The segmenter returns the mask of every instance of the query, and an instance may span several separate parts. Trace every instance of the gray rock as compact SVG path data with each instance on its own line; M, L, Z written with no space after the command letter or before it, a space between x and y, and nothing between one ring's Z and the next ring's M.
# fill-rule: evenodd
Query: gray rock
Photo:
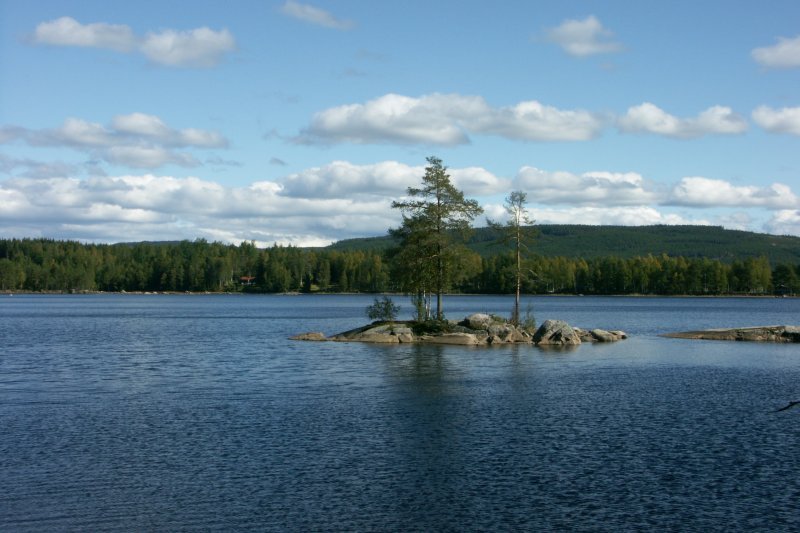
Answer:
M605 330L599 329L591 329L591 335L599 342L615 342L619 340L617 336L610 332Z
M424 342L434 344L463 345L476 345L485 344L489 338L484 336L479 337L477 334L456 332L457 333L448 333L432 336L425 336L420 339Z
M564 321L560 320L546 320L533 336L533 342L539 345L580 345L581 341L580 337L570 325Z
M320 332L307 332L290 337L290 340L315 341L324 341L328 340L324 333Z
M481 313L475 313L465 318L465 319L461 324L474 330L488 330L491 325L492 325L493 321L491 316L487 314Z
M368 343L400 343L399 337L389 332L373 331L368 331L351 340Z
M667 337L693 339L746 341L763 342L794 343L800 342L800 326L778 326L766 326L750 327L727 329L716 329L664 334L663 336Z
M416 341L416 339L413 333L398 333L397 336L399 342L402 343L412 343Z

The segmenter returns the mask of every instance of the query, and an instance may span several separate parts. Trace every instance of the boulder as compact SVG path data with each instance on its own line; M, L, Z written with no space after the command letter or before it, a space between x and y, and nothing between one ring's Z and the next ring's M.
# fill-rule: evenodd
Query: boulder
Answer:
M591 329L591 335L599 342L615 342L619 340L618 336L608 331L601 329Z
M531 343L531 336L521 329L510 324L493 324L488 328L489 342L493 344L508 343Z
M533 336L533 342L539 345L580 345L581 341L580 337L570 325L564 321L560 320L546 320Z
M488 330L493 323L493 319L490 315L483 313L475 313L470 315L464 319L461 324L462 325L471 329L476 330Z

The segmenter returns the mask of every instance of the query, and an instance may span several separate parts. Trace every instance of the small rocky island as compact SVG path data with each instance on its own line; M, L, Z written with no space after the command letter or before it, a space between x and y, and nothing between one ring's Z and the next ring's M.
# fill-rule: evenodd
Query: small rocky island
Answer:
M384 343L417 343L480 346L512 344L530 344L552 346L579 345L586 342L613 342L628 338L624 332L598 329L587 330L574 327L561 320L547 320L535 331L511 324L498 317L482 313L475 313L458 322L408 322L402 321L390 322L380 321L328 337L322 332L305 333L291 337L291 340Z
M775 326L763 326L725 329L715 329L696 331L692 331L663 334L664 337L688 339L715 340L742 341L768 342L787 343L796 343L800 342L800 326L777 325Z

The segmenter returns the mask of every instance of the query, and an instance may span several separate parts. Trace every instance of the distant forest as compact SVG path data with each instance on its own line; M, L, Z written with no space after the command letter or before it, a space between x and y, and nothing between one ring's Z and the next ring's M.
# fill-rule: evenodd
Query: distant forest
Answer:
M248 242L232 245L202 240L167 243L144 243L105 245L43 239L0 239L0 290L79 292L89 291L198 292L391 292L397 290L391 280L387 252L393 244L390 238L346 240L326 248L269 247L263 250ZM701 227L661 227L628 228L577 226L538 226L540 232L526 260L523 292L531 294L657 294L661 295L772 294L800 294L800 239ZM513 256L506 248L492 245L494 239L488 230L478 230L470 242L465 265L454 284L457 292L504 294L514 291Z

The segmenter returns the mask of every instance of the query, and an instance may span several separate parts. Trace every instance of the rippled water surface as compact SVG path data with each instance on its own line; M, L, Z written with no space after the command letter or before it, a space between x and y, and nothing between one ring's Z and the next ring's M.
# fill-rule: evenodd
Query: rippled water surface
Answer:
M800 408L776 413L788 400L800 398L800 346L665 339L658 333L715 327L800 323L800 299L535 298L536 319L561 318L577 326L627 330L632 338L616 344L584 345L572 350L545 350L526 346L480 348L291 342L288 335L316 329L330 334L359 325L372 296L162 296L150 295L26 296L0 297L0 531L108 530L367 530L440 531L488 530L798 530L800 524ZM509 297L450 297L445 300L447 315L455 319L475 310L508 314ZM398 297L406 315L411 305Z

